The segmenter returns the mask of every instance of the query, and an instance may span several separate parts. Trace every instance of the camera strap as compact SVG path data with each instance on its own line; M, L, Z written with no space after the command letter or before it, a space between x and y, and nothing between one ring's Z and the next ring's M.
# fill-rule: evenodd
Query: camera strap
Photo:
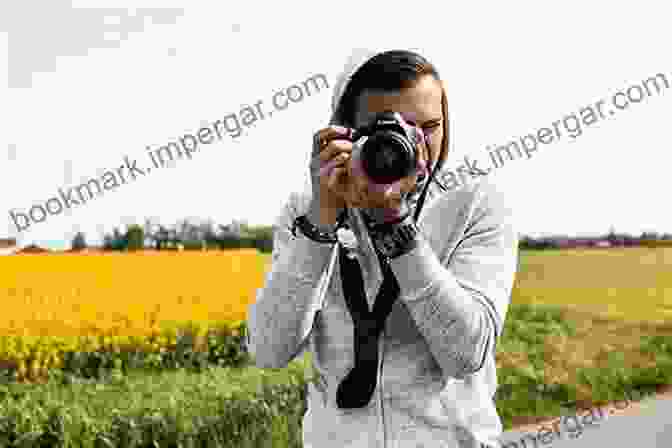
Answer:
M361 268L357 259L347 257L344 248L339 246L339 261L341 272L341 280L345 301L354 323L354 366L338 386L336 397L338 407L342 409L348 409L365 407L370 401L377 384L377 377L379 358L378 348L379 338L384 328L385 323L400 293L400 287L390 267L381 259L381 255L376 252L383 270L384 280L376 297L373 311L369 311L365 293Z

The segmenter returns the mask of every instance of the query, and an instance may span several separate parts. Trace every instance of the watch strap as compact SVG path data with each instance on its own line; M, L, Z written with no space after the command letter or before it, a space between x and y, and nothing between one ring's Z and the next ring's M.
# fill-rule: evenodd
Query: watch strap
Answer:
M343 224L347 215L343 211L339 216L336 223L331 230L323 230L312 224L306 215L298 216L293 222L291 230L292 235L296 237L297 236L296 231L298 229L308 238L319 243L332 244L338 241L336 232Z

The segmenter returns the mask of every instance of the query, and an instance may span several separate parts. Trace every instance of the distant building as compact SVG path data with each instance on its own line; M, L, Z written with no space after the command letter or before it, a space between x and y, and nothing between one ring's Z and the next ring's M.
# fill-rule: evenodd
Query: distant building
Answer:
M62 253L83 254L97 254L102 253L105 251L100 247L92 246L88 246L88 247L81 249L72 249L72 248L61 251Z
M0 256L7 255L11 255L17 252L19 249L16 244L16 239L0 239Z
M573 242L567 238L561 238L557 240L556 241L557 247L560 248L565 249L570 248L574 246Z
M31 245L24 247L19 250L16 251L16 253L21 254L33 254L48 253L52 252L48 249L46 249L34 244L31 244Z

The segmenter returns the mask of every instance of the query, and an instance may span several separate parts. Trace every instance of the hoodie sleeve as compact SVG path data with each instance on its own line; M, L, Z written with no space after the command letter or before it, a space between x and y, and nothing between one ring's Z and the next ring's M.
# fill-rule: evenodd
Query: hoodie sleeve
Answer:
M256 302L249 306L247 320L248 331L247 346L256 366L260 368L284 368L303 350L310 332L315 314L318 308L322 289L326 286L327 268L335 245L314 242L297 231L297 238L291 234L291 227L300 207L297 195L292 195L275 222L274 240L271 267L266 276L264 287L257 291Z
M488 354L495 353L496 344L501 334L513 286L518 256L518 237L512 222L511 213L502 194L494 189L491 183L484 180L466 205L460 205L449 200L440 205L439 214L467 213L467 220L454 252L445 260L440 260L421 234L419 247L409 253L391 261L391 266L400 285L403 301L427 342L431 351L445 375L461 379L481 369ZM433 224L435 232L447 239L456 229L442 228L440 222L452 222L439 216ZM456 206L464 207L455 211Z

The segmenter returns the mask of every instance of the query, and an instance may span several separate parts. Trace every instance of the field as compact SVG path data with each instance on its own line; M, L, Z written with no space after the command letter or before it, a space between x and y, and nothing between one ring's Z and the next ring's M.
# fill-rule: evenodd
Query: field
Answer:
M90 255L23 255L0 258L0 296L4 305L0 323L0 359L7 361L19 360L23 371L25 361L31 361L34 377L61 363L57 352L98 350L102 346L122 348L140 344L148 350L176 344L179 330L194 327L204 331L211 327L237 328L246 318L247 305L253 301L255 290L263 281L265 267L256 250L241 250L234 253L218 252L155 253Z
M672 248L630 248L523 252L505 328L497 353L499 384L497 406L507 429L515 423L545 416L559 415L561 403L572 402L579 406L615 399L620 391L651 388L663 384L672 384ZM190 252L161 254L67 255L25 255L0 257L0 297L4 306L0 315L0 360L7 366L17 366L17 381L44 378L51 371L61 369L66 352L107 351L118 353L131 346L162 355L175 349L183 328L195 327L200 335L210 327L225 328L229 336L240 336L237 332L269 266L270 257L251 250L236 252ZM219 388L234 376L257 378L259 369L247 365L233 370L227 367L219 370ZM63 384L56 389L47 380L45 385L23 384L19 386L51 391L49 396L69 396ZM309 354L291 364L295 367L307 365ZM127 374L127 381L142 383L137 374ZM188 394L171 388L173 392L188 401ZM155 400L170 400L155 393ZM167 376L188 374L164 372ZM124 407L115 401L115 410ZM197 380L182 379L182 384ZM136 411L142 409L136 400Z
M672 383L672 248L628 248L621 249L558 250L523 252L512 297L513 312L509 312L502 341L497 354L498 378L503 379L511 372L517 375L526 369L534 384L558 386L556 390L571 390L572 401L585 407L616 398L616 390L629 390ZM549 399L535 404L534 397L512 394L509 400L500 401L500 413L518 421L527 421L522 416L558 415L558 410ZM546 311L547 317L555 314L557 325L541 319L523 319L525 304Z

